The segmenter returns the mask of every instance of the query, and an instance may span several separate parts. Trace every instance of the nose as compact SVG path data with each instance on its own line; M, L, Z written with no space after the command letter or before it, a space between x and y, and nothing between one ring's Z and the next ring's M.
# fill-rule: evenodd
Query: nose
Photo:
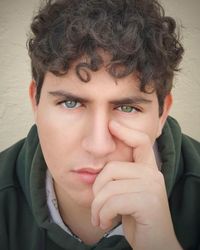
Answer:
M116 144L114 138L110 132L108 127L109 121L108 117L105 115L100 114L96 114L91 120L90 118L89 126L87 126L87 132L85 136L82 141L82 145L84 149L85 150L96 158L105 157L114 152L116 148Z

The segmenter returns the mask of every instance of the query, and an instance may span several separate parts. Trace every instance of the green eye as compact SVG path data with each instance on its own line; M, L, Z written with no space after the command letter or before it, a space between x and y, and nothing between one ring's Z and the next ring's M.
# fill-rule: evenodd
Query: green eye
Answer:
M123 112L129 113L137 110L133 107L131 106L122 105L124 106L120 106L119 109Z
M80 103L76 101L70 100L66 101L64 101L63 104L64 107L70 109L76 108L80 106Z

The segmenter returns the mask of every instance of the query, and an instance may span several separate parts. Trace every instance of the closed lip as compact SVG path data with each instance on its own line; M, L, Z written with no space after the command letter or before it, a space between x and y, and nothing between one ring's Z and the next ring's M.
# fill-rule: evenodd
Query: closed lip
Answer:
M101 172L102 168L98 169L90 168L79 168L81 169L73 170L72 171L72 172L79 173L85 173L97 175L98 174Z

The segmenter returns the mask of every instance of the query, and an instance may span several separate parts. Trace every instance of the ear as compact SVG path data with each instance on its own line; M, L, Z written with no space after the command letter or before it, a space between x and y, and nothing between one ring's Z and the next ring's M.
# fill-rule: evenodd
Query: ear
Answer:
M32 108L34 115L35 120L36 122L36 117L38 105L37 106L36 100L37 86L35 81L33 80L32 80L29 86L29 97L31 102Z
M163 128L165 123L170 111L173 101L172 95L171 93L169 94L165 97L163 108L163 112L159 119L159 124L158 128L157 137L159 137L161 135L162 131Z

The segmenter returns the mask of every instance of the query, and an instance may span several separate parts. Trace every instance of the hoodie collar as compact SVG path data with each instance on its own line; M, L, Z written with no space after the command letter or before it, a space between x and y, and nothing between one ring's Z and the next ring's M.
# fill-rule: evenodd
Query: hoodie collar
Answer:
M181 152L181 150L182 136L180 127L176 121L176 120L171 117L168 117L167 121L164 126L162 133L162 134L157 140L158 149L160 154L162 165L161 173L162 172L164 176L167 193L169 198L171 194L173 187L180 175L178 172L180 161L182 161Z

